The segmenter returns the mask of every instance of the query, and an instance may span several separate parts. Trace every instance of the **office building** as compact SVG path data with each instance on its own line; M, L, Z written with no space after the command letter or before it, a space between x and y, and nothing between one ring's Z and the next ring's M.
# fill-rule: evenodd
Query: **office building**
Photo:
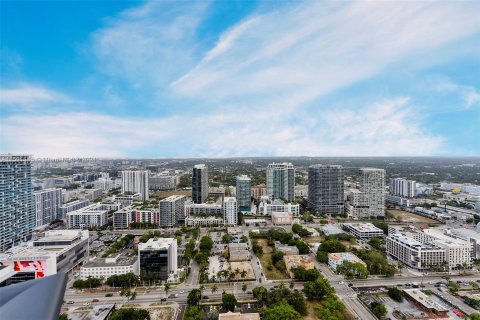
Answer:
M108 209L103 208L101 204L93 204L88 206L72 212L67 213L67 224L69 229L73 229L94 228L101 227L105 226L108 222Z
M383 230L378 228L371 223L346 223L342 225L346 231L350 233L358 239L363 240L368 240L375 237L378 238L383 238L384 234Z
M236 177L236 197L240 212L245 212L249 213L251 210L251 180L248 176L244 175L241 175Z
M272 224L275 225L291 225L293 222L293 216L291 213L287 212L272 212L271 215Z
M150 209L143 210L139 210L131 206L128 206L113 213L113 225L114 229L125 229L130 228L131 223L140 223L157 226L160 223L159 212L158 210L148 210Z
M127 193L134 194L140 194L140 200L143 201L149 200L149 175L148 171L121 171L122 181L122 186L121 190L123 194Z
M138 262L138 255L130 256L119 254L113 257L102 258L98 257L85 263L80 269L80 277L83 281L90 277L99 278L103 276L105 280L106 279L113 275L120 275L130 273L134 274L139 275Z
M208 196L208 167L204 164L198 164L193 167L192 176L192 199L194 203L201 203L205 202Z
M204 217L200 216L189 216L191 217L186 217L185 221L185 225L189 227L193 227L198 226L202 227L213 226L222 226L224 225L224 221L223 217L219 218L214 216L208 216Z
M164 199L159 202L160 226L167 226L171 227L176 225L178 221L179 222L185 220L185 207L186 197L181 195L173 195Z
M416 194L416 181L412 180L408 180L403 178L393 178L395 179L391 179L390 186L390 194L393 195L410 198L415 196Z
M62 202L62 189L57 189L53 188L49 189L37 191L34 192L35 206L36 224L36 228L49 224L53 221L57 219L61 218L60 209Z
M258 185L251 187L251 196L255 198L255 199L259 199L267 194L267 190L266 185L262 184L263 185Z
M232 197L225 197L223 202L224 218L224 224L228 226L236 226L238 223L238 208L236 198Z
M217 203L192 203L187 201L185 204L185 217L198 216L210 216L223 217L223 203L221 198Z
M31 157L26 155L0 155L0 239L0 253L24 241L30 240L36 224L35 209L35 205L33 191L31 167Z
M274 199L282 199L288 201L294 201L295 174L294 166L290 163L273 163L268 165L266 173L267 189L267 196Z
M15 283L33 279L46 277L60 272L67 273L88 259L89 251L89 232L86 230L53 230L45 232L44 237L13 247L4 253L0 255L0 264L4 266L13 266L13 271L16 273L12 279Z
M167 280L169 276L177 272L177 240L173 238L153 238L144 243L138 243L139 265L140 274L145 274L161 280Z
M308 172L308 199L307 197L308 206L318 215L344 215L344 170L342 166L336 165L321 165L319 164L310 166Z

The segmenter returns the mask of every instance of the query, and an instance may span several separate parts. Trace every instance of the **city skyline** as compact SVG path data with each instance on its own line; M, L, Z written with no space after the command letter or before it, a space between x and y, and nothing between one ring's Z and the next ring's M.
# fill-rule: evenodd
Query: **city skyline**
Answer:
M25 2L3 1L1 5L1 84L0 93L1 131L0 147L4 152L33 154L38 157L195 157L278 156L480 156L480 143L477 132L480 122L480 67L478 62L480 34L479 3L471 1L455 2L219 2Z

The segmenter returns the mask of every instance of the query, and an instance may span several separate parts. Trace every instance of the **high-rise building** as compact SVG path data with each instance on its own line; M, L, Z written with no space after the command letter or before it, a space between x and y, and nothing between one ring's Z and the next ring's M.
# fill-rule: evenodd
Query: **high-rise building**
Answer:
M251 210L251 180L247 175L236 176L236 197L240 212L250 212Z
M31 171L31 157L27 155L0 155L0 253L22 242L27 241L31 239L33 229L35 228L35 207Z
M238 223L238 209L237 202L235 197L225 197L224 200L223 204L224 216L224 224L230 226L236 226Z
M177 240L173 238L153 238L155 239L150 239L145 243L139 243L138 245L139 263L140 275L146 275L154 279L167 280L169 275L177 273Z
M403 197L414 197L416 194L416 181L412 180L408 180L403 178L395 178L391 180L390 185L390 194Z
M323 165L317 164L309 167L308 174L308 196L307 201L310 208L313 209L316 214L325 215L331 214L342 215L344 214L344 171L342 166L336 165Z
M266 173L267 189L267 196L275 198L279 198L288 201L294 201L295 171L294 166L290 163L273 163L268 165Z
M60 211L60 207L62 204L62 189L51 188L51 189L42 190L34 192L35 203L36 223L37 228L44 225L51 223L52 221L61 217Z
M177 222L185 220L185 205L186 197L181 195L173 195L164 199L159 202L160 226L175 226Z
M204 164L198 164L193 167L192 176L192 198L194 203L204 203L208 196L208 167Z
M121 171L122 179L122 193L129 193L133 194L140 193L140 199L143 201L149 200L149 175L148 171Z
M371 168L360 168L361 173L359 187L360 192L364 195L367 208L366 214L371 217L384 216L385 214L385 170L381 169Z

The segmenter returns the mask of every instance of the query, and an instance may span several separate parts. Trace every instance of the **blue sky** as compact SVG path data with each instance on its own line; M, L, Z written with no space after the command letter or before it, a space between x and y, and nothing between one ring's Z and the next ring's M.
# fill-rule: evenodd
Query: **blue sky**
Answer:
M480 1L333 2L258 1L1 1L0 78L0 152L27 153L37 156L157 157L242 156L480 156Z

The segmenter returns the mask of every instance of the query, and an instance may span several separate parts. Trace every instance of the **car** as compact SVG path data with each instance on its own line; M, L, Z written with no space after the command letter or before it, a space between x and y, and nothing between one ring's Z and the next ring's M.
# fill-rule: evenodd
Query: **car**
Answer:
M109 293L105 294L105 297L111 297L114 295L112 293Z
M206 296L201 297L204 299L209 299L209 297L205 295Z
M67 304L74 304L76 302L72 301L68 301Z
M272 288L277 289L280 287L277 285L276 285Z
M178 297L178 294L171 294L167 297L170 298L174 298Z
M91 304L88 302L82 304L85 306L89 306Z
M348 283L348 286L351 287L353 286L353 283Z
M93 303L98 302L100 301L97 299L93 299L92 301Z
M185 293L185 291L183 290L181 290L180 293L181 294Z
M338 283L342 285L346 283L344 281L340 281L340 282Z
M248 291L247 294L253 294L253 292L252 291Z

